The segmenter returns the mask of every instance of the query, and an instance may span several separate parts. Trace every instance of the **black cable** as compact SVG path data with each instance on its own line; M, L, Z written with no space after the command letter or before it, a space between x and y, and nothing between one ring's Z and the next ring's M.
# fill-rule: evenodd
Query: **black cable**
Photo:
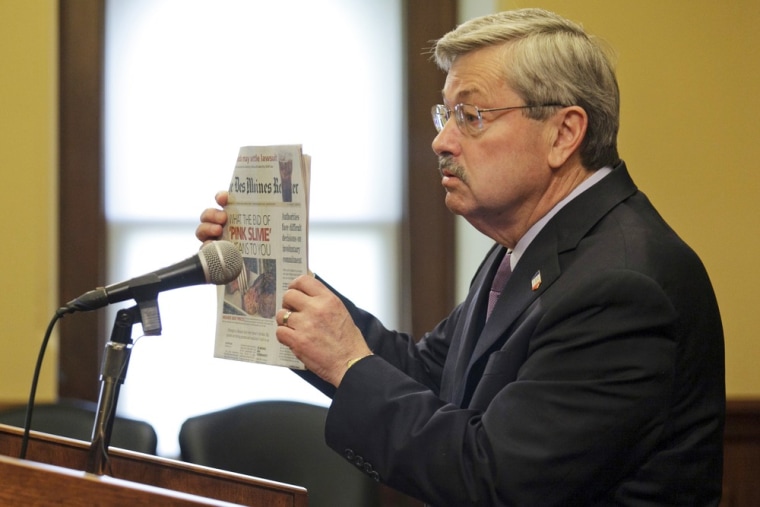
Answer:
M37 387L45 352L53 329L58 320L62 318L68 311L64 308L60 308L56 312L49 324L47 329L38 354L38 358L33 376L29 398L27 406L20 456L21 459L25 459L26 455L31 427L33 408L35 400Z

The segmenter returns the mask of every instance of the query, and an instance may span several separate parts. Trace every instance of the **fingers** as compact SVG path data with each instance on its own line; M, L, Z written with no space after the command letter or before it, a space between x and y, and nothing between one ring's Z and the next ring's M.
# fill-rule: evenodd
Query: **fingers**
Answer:
M311 275L303 275L293 280L289 285L288 289L283 293L282 304L282 308L276 313L275 318L278 325L295 329L290 323L292 319L298 311L305 311L311 304L312 308L316 301L315 296L323 295L334 297L332 293L320 282Z
M207 208L202 213L200 217L200 223L196 229L195 234L200 241L205 244L206 242L220 239L223 231L223 227L227 221L227 215L225 211L215 208ZM228 203L229 193L226 191L220 191L215 194L215 200L218 205L224 208Z
M228 200L229 194L227 191L220 191L216 193L215 197L215 201L216 201L218 205L223 207L227 205L228 204Z
M223 228L221 225L206 223L202 223L196 228L195 235L200 241L204 243L211 241L220 239L222 234Z
M289 310L295 312L304 310L310 302L311 296L296 288L290 287L283 294L282 302L283 318L284 316L284 312Z
M326 286L311 276L305 275L294 280L283 296L283 306L275 315L277 325L276 334L277 340L292 351L295 356L303 362L306 368L334 386L339 385L351 361L372 353L343 303Z
M293 314L293 310L288 309L284 308L277 311L275 316L275 320L279 326L290 327L289 324L290 319Z
M200 219L201 223L206 223L218 225L222 226L226 223L227 219L227 215L226 211L214 208L206 208L201 214Z
M223 227L227 220L227 215L225 211L213 208L208 208L202 212L200 219L201 222L196 229L196 237L203 242L219 239L222 235Z
M333 294L323 283L316 279L312 273L300 276L291 281L288 287L294 290L299 291L309 296L316 296L329 294Z

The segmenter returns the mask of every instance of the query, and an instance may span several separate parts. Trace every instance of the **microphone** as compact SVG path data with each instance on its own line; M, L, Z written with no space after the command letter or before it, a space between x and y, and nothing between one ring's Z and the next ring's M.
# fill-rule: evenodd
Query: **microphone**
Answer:
M237 248L229 241L214 241L203 246L197 255L150 273L119 283L97 288L83 294L69 302L57 312L61 314L94 310L115 303L134 298L138 303L156 299L159 292L183 287L209 283L217 285L223 285L231 282L237 278L243 267L243 257Z

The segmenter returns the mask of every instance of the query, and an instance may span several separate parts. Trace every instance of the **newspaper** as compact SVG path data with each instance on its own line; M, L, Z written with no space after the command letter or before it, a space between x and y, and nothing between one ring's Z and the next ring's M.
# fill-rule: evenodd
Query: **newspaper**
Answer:
M303 154L301 145L281 145L277 146L247 146L240 149L229 189L229 201L225 209L229 217L222 238L236 245L243 256L244 266L238 279L218 289L217 325L214 352L214 357L226 359L303 369L303 365L288 348L277 342L275 314L282 305L283 294L292 280L308 271L308 223L310 167L310 157Z

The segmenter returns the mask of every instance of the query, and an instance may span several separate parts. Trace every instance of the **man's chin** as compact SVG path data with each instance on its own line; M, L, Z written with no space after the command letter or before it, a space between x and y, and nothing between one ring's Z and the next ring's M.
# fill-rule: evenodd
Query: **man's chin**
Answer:
M463 215L463 209L461 201L457 196L446 190L446 194L444 202L449 211L456 215Z

